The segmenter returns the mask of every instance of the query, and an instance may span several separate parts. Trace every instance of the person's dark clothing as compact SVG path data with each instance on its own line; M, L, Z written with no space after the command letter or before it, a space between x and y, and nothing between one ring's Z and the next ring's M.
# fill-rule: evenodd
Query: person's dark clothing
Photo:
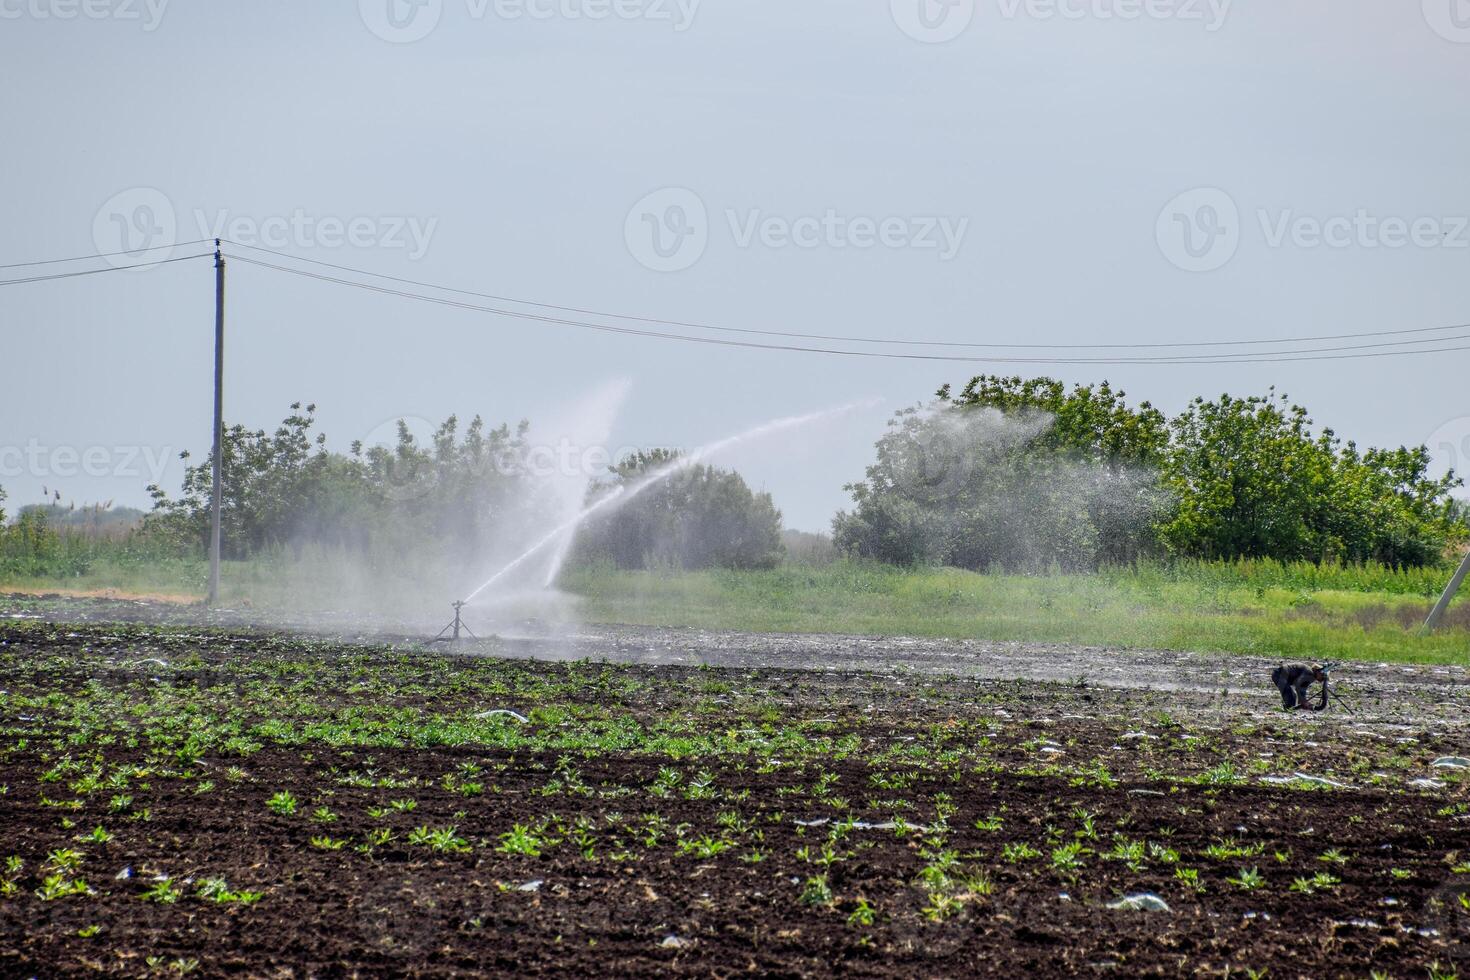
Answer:
M1282 696L1283 707L1288 709L1309 707L1307 691L1317 680L1316 673L1313 668L1303 664L1288 664L1276 668L1272 673L1272 679Z

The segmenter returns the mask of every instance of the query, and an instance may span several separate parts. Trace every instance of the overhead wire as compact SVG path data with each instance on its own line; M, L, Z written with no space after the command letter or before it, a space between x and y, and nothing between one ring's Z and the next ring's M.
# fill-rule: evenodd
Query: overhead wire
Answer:
M97 269L82 270L16 279L0 279L0 286L73 278L156 266L208 257L213 257L213 253L200 253L195 255L175 257L166 259L150 260L128 265L118 265Z
M174 243L110 252L94 253L86 255L7 264L0 265L0 270L48 265L102 258L108 258L124 255L137 255L141 253L177 248L185 248L206 243L212 243L215 239L200 239L188 242Z
M545 303L385 274L226 239L203 239L132 250L1 265L0 269L23 268L105 258L218 242L370 279L579 317L559 316L467 302L328 275L236 254L229 258L266 269L396 297L511 318L621 335L736 348L897 360L1018 364L1190 365L1275 363L1358 359L1465 351L1470 345L1437 346L1470 339L1470 324L1253 340L1096 344L1024 344L892 339L744 328L606 312L594 309ZM1037 351L1100 351L1175 350L1181 353L1157 355L1059 356L968 356L895 350L857 350L808 344L770 343L691 335L647 328L666 327L791 340L917 348L950 348ZM0 279L0 286L74 278L210 257L211 253L198 254L12 279ZM1372 338L1406 338L1369 343L1253 351L1239 350L1204 353L1203 348L1276 346ZM645 325L640 327L589 321L582 316Z
M987 356L972 356L857 350L789 344L777 344L690 335L612 325L489 306L346 279L234 254L229 259L272 270L391 296L505 317L567 326L608 333L735 348L810 353L865 358L975 363L1043 364L1151 364L1176 365L1270 363L1316 360L1340 360L1470 350L1470 345L1409 350L1375 350L1371 353L1344 353L1370 348L1470 339L1466 335L1417 341L1267 352L1234 352L1210 355L1195 354L1157 357L1108 357L1086 358Z
M226 244L268 253L282 258L404 285L564 313L677 328L826 342L896 346L1032 350L1103 350L1191 348L1270 345L1363 339L1374 337L1415 336L1470 329L1470 323L1407 329L1265 339L1148 343L1078 344L1028 344L880 338L795 332L737 327L609 312L589 308L551 304L390 275L297 255L280 250L223 239Z

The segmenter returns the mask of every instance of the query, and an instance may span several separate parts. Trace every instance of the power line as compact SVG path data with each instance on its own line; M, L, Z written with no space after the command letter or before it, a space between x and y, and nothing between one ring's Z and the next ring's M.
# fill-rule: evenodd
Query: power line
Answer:
M662 326L784 338L896 346L1052 350L1131 350L1271 345L1351 339L1416 336L1420 339L1284 350L1180 354L1156 356L1070 357L988 357L854 350L794 344L774 344L703 337L600 323L469 303L320 274L236 255L231 258L267 269L384 294L500 316L617 334L728 347L870 358L951 362L1026 364L1149 364L1174 365L1239 364L1358 359L1470 350L1470 346L1448 346L1395 349L1470 340L1470 334L1448 334L1457 330L1470 330L1470 324L1266 340L1191 342L1164 344L1034 345L892 340L724 327L682 321L657 319L540 303L392 276L298 256L268 248L224 240L234 246L257 250L292 260L407 285L560 312ZM194 255L0 281L0 286L73 278L212 257L208 252ZM202 244L213 239L141 249L4 265L0 269L39 266Z
M148 247L64 258L50 259L0 265L0 269L8 269L29 267L95 259L115 257L121 255L137 255L141 253L167 249L189 247L195 245L213 242L215 239L201 239L189 242L173 243Z
M146 261L134 264L114 266L105 268L68 272L18 279L0 280L0 286L64 279L150 267L206 257L213 257L213 253L201 253L199 254L158 260Z
M398 297L511 318L563 325L602 332L736 348L810 353L869 358L950 362L1028 364L1098 364L1119 365L1142 364L1182 365L1276 363L1296 361L1341 360L1470 350L1470 345L1413 350L1375 351L1371 353L1333 353L1362 349L1358 347L1348 347L1266 352L1259 355L1243 352L1212 355L1182 355L1175 357L1033 358L968 356L877 351L858 351L834 348L764 343L687 335L609 325L492 307L344 279L231 254L236 261L285 273ZM1395 344L1362 345L1366 347L1402 346L1412 343L1430 343L1468 338L1459 336L1426 341L1406 341Z
M583 308L550 304L389 275L304 257L274 249L222 239L228 244L267 253L291 260L411 286L559 312L661 326L760 336L842 343L921 347L945 347L983 349L1056 350L1120 350L1255 346L1420 335L1470 329L1470 323L1411 329L1253 340L1155 343L1099 344L1015 344L887 339L742 328L614 313ZM1437 337L1421 342L1430 343L1463 338Z

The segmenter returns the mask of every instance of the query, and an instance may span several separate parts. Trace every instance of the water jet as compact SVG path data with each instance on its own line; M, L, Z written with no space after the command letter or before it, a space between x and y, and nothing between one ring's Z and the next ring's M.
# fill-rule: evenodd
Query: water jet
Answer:
M513 572L538 555L556 546L542 589L550 589L556 581L576 530L592 517L625 505L646 491L684 470L699 464L714 454L744 443L841 415L872 402L849 404L830 409L774 420L695 449L650 472L634 483L619 485L540 537L527 549L502 567L460 601L455 603L456 619L445 632L461 624L459 609L474 602Z

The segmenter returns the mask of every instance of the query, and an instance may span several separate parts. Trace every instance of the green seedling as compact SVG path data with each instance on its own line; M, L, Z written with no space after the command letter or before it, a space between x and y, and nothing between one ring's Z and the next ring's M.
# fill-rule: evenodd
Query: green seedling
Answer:
M268 799L267 806L272 812L282 816L290 816L295 813L298 805L295 797L289 791L281 790Z

